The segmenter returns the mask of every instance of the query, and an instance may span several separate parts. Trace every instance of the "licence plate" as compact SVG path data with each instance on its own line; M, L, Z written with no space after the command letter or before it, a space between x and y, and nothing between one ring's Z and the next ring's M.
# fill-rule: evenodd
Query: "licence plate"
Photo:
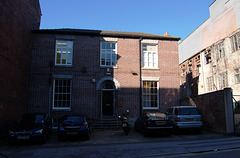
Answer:
M79 133L77 132L67 132L67 134L72 135L77 135Z
M167 123L163 122L156 122L156 125L165 125Z
M125 123L121 125L124 127L127 127L127 124Z
M186 121L195 121L195 119L186 119Z
M17 138L22 140L25 139L25 140L30 138L28 137L30 136L18 136Z

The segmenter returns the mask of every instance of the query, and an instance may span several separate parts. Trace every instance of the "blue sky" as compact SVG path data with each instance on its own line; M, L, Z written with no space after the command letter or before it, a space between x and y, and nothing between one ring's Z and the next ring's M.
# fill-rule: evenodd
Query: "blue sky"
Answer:
M85 29L102 30L115 31L142 32L163 35L167 30L170 34L168 35L180 37L183 39L187 36L209 17L209 7L214 0L40 0L40 3L42 12L42 16L40 28L43 29L53 29L64 28Z

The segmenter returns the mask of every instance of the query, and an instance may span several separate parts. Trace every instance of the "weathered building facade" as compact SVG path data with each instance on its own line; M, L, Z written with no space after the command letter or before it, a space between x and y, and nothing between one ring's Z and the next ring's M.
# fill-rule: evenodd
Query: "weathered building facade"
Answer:
M39 28L41 16L41 12L39 2L39 0L1 0L0 3L0 55L0 123L0 132L6 128L5 127L14 120L15 120L23 113L27 112L28 96L28 84L30 64L31 44L31 30Z
M143 33L90 30L57 29L55 30L37 30L33 31L32 46L32 53L30 79L30 87L29 112L35 111L49 113L54 120L67 113L80 113L85 115L91 119L98 119L105 116L116 116L124 113L130 109L130 118L137 118L142 111L165 111L167 107L179 104L179 86L178 61L178 37L156 35Z
M185 39L179 43L180 64L181 80L182 89L184 94L187 94L183 97L188 97L194 95L191 91L197 91L197 94L202 94L219 90L229 87L233 89L233 96L238 102L240 98L239 70L240 64L239 62L240 58L240 1L236 0L216 0L209 6L210 13L210 17ZM196 78L193 82L189 82L188 74L191 74L192 78ZM198 71L196 73L193 71Z

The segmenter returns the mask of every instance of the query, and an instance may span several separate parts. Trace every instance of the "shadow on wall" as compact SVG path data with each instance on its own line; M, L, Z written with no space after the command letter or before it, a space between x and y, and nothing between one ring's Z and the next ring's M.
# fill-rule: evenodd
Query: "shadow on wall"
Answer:
M193 78L192 75L192 71L190 74L189 72L186 76L186 82L180 86L180 98L182 99L195 96L198 96L198 85L199 77L197 77Z

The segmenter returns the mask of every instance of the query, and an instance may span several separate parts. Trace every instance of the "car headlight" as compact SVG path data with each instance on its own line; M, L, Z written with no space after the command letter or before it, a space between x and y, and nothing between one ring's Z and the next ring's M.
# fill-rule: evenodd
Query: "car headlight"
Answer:
M9 135L12 136L14 136L15 133L13 131L9 131Z
M43 129L41 129L36 131L35 130L34 134L42 134Z

